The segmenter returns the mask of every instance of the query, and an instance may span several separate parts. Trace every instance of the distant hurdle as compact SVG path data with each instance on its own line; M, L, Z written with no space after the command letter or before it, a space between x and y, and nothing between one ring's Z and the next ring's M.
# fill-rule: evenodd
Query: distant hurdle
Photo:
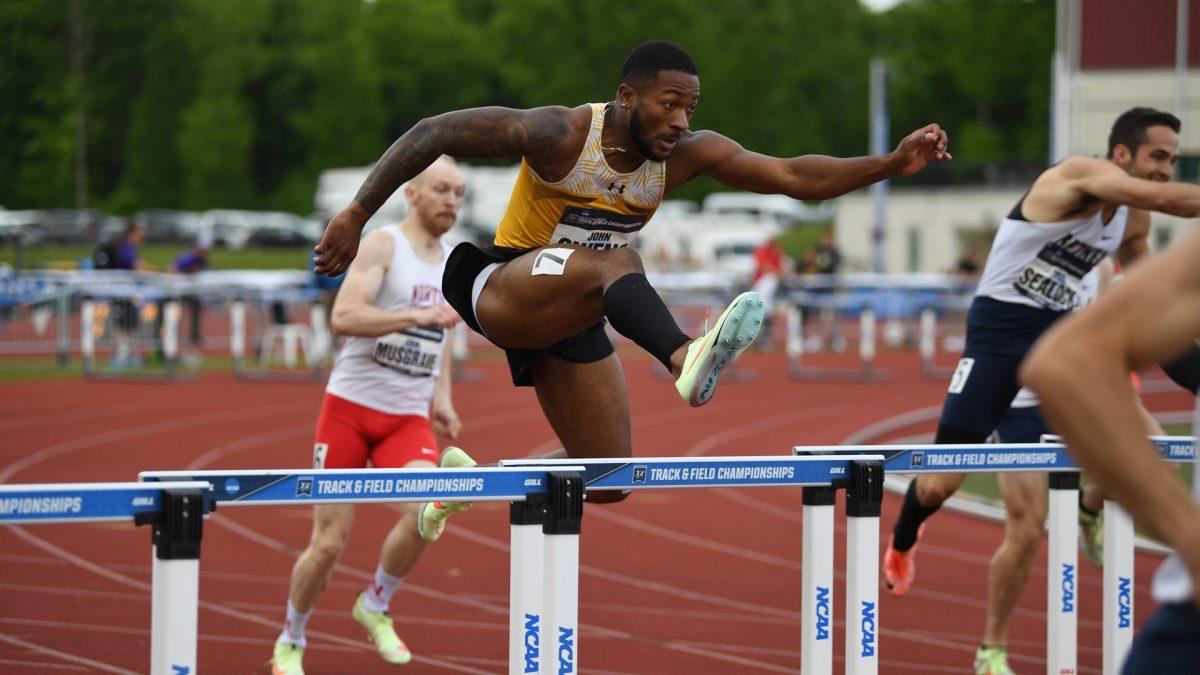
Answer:
M84 374L88 379L153 380L172 380L182 374L179 362L181 305L176 297L161 294L160 289L131 286L127 288L109 288L106 293L84 296L80 302L80 343Z
M786 330L785 348L789 364L789 372L793 378L808 380L854 381L866 382L886 379L888 374L875 368L877 342L877 321L874 309L869 306L861 307L858 316L858 367L843 367L839 368L814 366L804 361L804 355L811 350L806 346L804 309L793 299L782 301ZM833 321L838 321L834 300L821 300L825 305L824 313L832 316ZM818 296L813 295L811 302L817 302Z
M853 455L868 451L883 455L887 474L1025 472L1048 472L1049 497L1048 512L1049 547L1047 565L1047 674L1078 673L1077 652L1078 595L1077 590L1078 553L1075 534L1078 528L1079 467L1056 436L1047 436L1041 444L897 445L810 447L797 446L793 451L800 456ZM1134 534L1132 520L1116 503L1105 501L1104 562L1103 674L1118 675L1133 640L1133 554ZM1173 462L1194 462L1197 455L1195 437L1150 436L1163 460Z
M954 364L939 361L938 354L943 351L952 354L960 354L965 343L965 333L966 313L974 297L964 297L955 296L939 298L937 304L923 306L918 316L918 347L921 359L923 377L930 380L938 381L949 380L955 368ZM946 332L942 331L943 324L958 325L958 330L954 332ZM954 317L947 321L946 316Z
M243 292L230 303L230 350L235 376L243 380L300 381L324 380L335 345L335 339L330 328L327 309L316 289L277 288Z

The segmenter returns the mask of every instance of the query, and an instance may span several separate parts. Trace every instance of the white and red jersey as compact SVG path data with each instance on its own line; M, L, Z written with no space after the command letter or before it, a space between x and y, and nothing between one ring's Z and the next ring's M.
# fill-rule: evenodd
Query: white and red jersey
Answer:
M395 415L419 415L427 418L448 333L444 328L414 327L377 338L349 337L339 352L325 391L341 398L378 411ZM397 225L382 228L394 239L394 251L390 266L373 306L385 310L415 309L445 304L441 289L442 277L449 246L443 242L441 260L434 265L419 259L407 238Z

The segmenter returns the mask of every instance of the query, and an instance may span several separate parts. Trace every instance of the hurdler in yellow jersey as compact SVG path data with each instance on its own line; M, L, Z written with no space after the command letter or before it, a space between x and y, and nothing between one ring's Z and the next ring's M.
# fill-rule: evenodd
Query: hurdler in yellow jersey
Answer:
M515 385L535 387L539 402L564 447L548 456L627 457L631 455L629 402L622 370L604 330L605 322L660 361L674 376L678 392L693 407L712 398L721 372L757 335L763 314L762 299L751 292L737 297L705 334L694 339L684 334L646 277L640 258L629 246L668 193L695 178L707 175L733 188L810 199L828 199L890 177L915 173L931 162L948 158L946 135L934 124L908 135L895 151L884 156L844 159L812 155L782 159L751 152L719 133L690 129L701 91L696 64L682 48L669 42L655 41L636 46L621 67L615 99L608 103L523 110L489 107L457 111L422 120L395 142L374 167L352 204L331 221L315 257L317 273L339 274L354 256L363 224L401 184L443 153L460 158L520 158L522 168L492 246L459 245L448 258L443 281L443 295L469 326L505 350ZM606 491L595 495L610 500L624 496Z

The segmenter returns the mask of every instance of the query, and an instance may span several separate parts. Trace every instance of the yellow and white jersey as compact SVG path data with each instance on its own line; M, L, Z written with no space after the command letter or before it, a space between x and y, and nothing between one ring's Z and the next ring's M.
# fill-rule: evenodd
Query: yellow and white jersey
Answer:
M523 160L507 209L499 225L494 245L525 250L554 244L573 243L600 250L628 246L657 209L665 193L666 162L646 161L631 173L619 173L608 165L601 148L601 138L606 104L591 104L592 116L588 137L574 166L565 178L556 182L545 181Z

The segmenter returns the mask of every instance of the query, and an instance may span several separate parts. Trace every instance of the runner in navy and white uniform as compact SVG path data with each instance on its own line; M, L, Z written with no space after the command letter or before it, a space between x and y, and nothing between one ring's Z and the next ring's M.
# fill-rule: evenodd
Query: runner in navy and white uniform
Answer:
M1176 186L1167 183L1178 154L1179 120L1170 114L1137 107L1120 116L1112 128L1107 159L1072 157L1044 171L1001 224L968 315L967 346L951 381L936 435L936 443L981 443L993 432L1020 389L1016 373L1027 352L1046 329L1079 305L1082 278L1105 257L1112 254L1124 267L1148 252L1149 210L1177 213L1180 207L1169 198ZM962 484L965 474L924 474L911 483L884 559L884 581L893 595L906 594L914 575L914 552L922 523Z
M348 338L339 354L328 383L315 434L313 468L402 468L435 467L439 457L434 431L453 439L461 426L451 402L447 330L460 320L442 297L441 281L450 248L440 238L454 223L464 195L464 179L452 160L442 157L405 187L410 212L403 222L376 230L367 236L363 252L350 267L331 312L333 329ZM301 674L306 623L348 540L354 513L354 505L315 505L312 539L293 567L285 626L276 643L272 664L275 675ZM416 564L428 543L419 536L414 504L385 538L374 580L356 599L352 612L387 663L408 663L411 653L395 632L386 610L402 577Z

